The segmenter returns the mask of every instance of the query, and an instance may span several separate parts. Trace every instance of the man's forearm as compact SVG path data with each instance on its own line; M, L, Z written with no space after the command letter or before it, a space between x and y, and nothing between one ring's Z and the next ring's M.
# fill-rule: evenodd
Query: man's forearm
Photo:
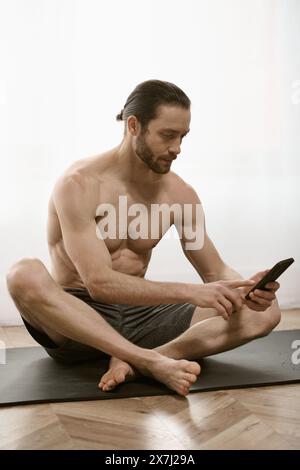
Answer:
M232 280L243 279L243 278L240 274L230 267L226 265L224 265L220 270L215 272L216 273L210 273L209 275L205 276L205 282L215 282L221 280Z
M111 303L137 305L153 305L174 303L175 304L179 303L192 302L192 284L169 282L164 282L152 281L111 270L108 270L105 278L94 282L89 289L91 296L96 300L106 303Z

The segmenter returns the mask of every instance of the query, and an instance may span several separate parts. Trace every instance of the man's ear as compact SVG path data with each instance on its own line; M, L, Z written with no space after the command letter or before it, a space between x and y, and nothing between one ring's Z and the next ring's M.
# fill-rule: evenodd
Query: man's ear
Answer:
M140 130L140 124L137 119L136 116L132 115L133 116L129 116L127 120L127 129L129 133L133 136L137 136Z

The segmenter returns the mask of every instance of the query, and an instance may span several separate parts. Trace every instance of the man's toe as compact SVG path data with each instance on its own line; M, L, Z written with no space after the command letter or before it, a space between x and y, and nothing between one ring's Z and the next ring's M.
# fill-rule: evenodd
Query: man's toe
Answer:
M116 385L116 383L114 379L110 379L105 385L105 386L104 390L107 391L109 391L113 389Z

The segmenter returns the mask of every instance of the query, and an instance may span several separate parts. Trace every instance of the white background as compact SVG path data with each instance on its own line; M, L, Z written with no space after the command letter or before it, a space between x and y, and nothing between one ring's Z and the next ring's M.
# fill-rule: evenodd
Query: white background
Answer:
M122 108L128 95L139 82L153 78L171 81L182 87L192 100L192 130L173 169L196 188L204 206L208 231L224 260L244 276L272 266L278 260L293 256L297 261L281 278L282 286L278 294L280 304L283 308L300 306L299 275L300 189L300 2L296 0L108 0L0 0L0 155L1 159L0 204L0 324L17 324L21 321L6 291L5 274L13 262L24 256L38 257L49 267L45 233L47 202L54 182L64 169L76 159L99 153L118 144L122 138L123 124L115 122L115 116ZM193 282L199 278L181 253L178 240L166 237L153 255L147 278Z

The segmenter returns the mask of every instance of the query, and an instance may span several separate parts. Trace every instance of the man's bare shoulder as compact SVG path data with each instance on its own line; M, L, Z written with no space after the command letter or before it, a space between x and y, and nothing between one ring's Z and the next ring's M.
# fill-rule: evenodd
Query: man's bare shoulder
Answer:
M70 190L75 191L86 191L90 192L95 189L95 186L99 187L99 185L104 178L106 173L112 167L112 152L110 151L104 153L80 159L74 162L68 167L66 169L58 179L55 185L53 192L61 191L65 192Z
M81 159L74 162L66 169L56 182L50 197L50 206L55 207L62 204L68 211L72 210L81 211L83 210L94 211L98 203L100 195L102 175L104 175L111 164L110 154L107 152L102 154Z
M101 154L87 157L78 160L72 163L63 173L58 180L59 183L63 183L74 180L75 182L84 184L86 182L91 182L91 180L97 180L101 179L101 175L111 166L112 156L111 152L106 152Z
M187 182L177 174L172 171L168 175L168 188L174 202L182 204L193 203L200 203L199 197L196 191L192 186L192 185Z

